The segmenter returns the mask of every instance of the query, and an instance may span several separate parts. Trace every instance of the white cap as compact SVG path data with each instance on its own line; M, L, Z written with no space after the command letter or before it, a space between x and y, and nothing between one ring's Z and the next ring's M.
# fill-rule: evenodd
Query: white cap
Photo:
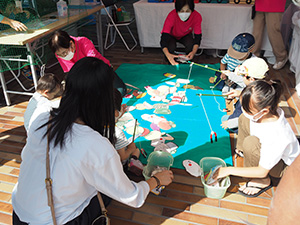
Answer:
M256 57L252 57L252 58L246 60L239 66L235 69L235 73L239 75L242 75L252 77L256 79L262 79L266 77L266 73L269 69L267 63L261 58Z

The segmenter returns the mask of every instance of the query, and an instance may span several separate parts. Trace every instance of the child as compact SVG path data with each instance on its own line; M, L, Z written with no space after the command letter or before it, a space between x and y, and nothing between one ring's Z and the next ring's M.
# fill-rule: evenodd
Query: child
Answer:
M249 178L253 178L244 185L239 188L239 192L247 197L254 197L258 196L272 187L274 178L281 178L287 167L291 165L300 152L300 147L297 139L294 133L284 115L284 111L278 106L283 89L280 81L271 81L257 80L248 85L241 93L241 101L243 113L239 119L239 133L237 141L237 149L244 153L244 168L238 167L227 167L220 168L215 178L222 178L231 175Z
M55 76L55 75L49 73L41 77L38 81L36 92L34 93L32 97L29 101L27 108L24 114L24 126L27 132L28 132L29 128L31 124L34 120L40 113L41 112L50 111L52 108L51 100L60 95L61 90L61 86L59 81L58 80ZM39 113L35 112L37 108L40 108Z
M236 67L244 62L244 60L248 59L252 57L255 57L251 52L255 43L254 37L249 33L241 33L236 36L233 40L231 45L228 50L226 55L222 58L220 65L220 69L221 71L228 70L232 72L234 71ZM216 74L217 78L215 79L215 83L220 82L217 86L218 88L222 90L223 93L226 93L233 89L242 90L244 87L243 79L240 77L235 77L235 81L231 81L226 75L227 74L217 72ZM225 81L220 81L220 79L222 79Z
M141 162L138 159L140 155L140 150L138 149L133 141L130 144L129 142L125 136L124 132L117 125L115 129L115 134L116 140L115 147L119 155L125 171L126 169L127 171L128 163L129 160L129 170L138 176L142 176L143 166ZM126 105L122 105L122 96L120 92L116 89L114 89L114 93L115 115L115 122L117 122L119 118L123 115L124 111L124 109Z
M260 80L265 78L267 74L266 74L269 69L267 63L262 59L257 57L253 57L244 61L244 63L236 68L235 72L238 76L243 77L243 81L245 85L245 86L256 80ZM239 117L242 113L240 101L238 100L235 104L235 109L231 116L226 115L222 117L222 122L221 126L225 129L232 132L238 133L238 119ZM239 97L241 91L236 90L229 92L225 94L231 97L229 98L235 97ZM236 95L235 96L232 94L236 93Z

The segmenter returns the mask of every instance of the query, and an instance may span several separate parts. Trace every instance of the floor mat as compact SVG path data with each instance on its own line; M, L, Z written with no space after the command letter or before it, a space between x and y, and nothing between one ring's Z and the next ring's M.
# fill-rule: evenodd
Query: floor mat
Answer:
M210 94L222 95L221 91L215 90L211 90L211 83L209 83L209 77L214 76L215 71L211 69L218 69L220 64L208 65L205 69L205 65L201 66L186 64L181 64L177 67L169 65L149 64L122 64L116 72L124 82L139 88L141 92L147 93L143 98L137 98L139 93L134 92L133 98L123 98L123 102L130 106L137 106L137 109L130 112L134 118L138 120L140 127L149 129L149 131L155 130L159 132L164 132L171 135L175 139L165 143L171 142L175 143L178 147L177 151L172 154L174 158L174 162L172 167L183 169L182 160L189 159L198 163L204 157L218 157L223 159L228 165L232 165L231 150L230 141L228 132L221 128L221 118L227 113L222 111L226 107L224 98L219 96L201 96L204 107L202 105L199 94ZM166 86L172 88L178 80L182 82L176 90L177 93L186 91L187 102L176 105L176 97L172 99L173 94L166 95L166 101L174 102L174 105L169 105L170 114L158 114L154 113L155 109L147 109L147 107L160 103L165 103L161 106L157 106L163 108L168 104L151 97L148 93L158 90L162 91L167 88L162 86ZM135 143L137 147L145 149L148 156L155 149L151 144L151 140L146 139L147 135L136 139ZM129 137L133 134L132 128L128 127L125 131L126 136ZM185 89L184 83L190 73L190 81L189 86ZM140 159L145 165L147 162L146 158L141 155ZM161 109L157 111L166 113L165 109ZM177 76L167 75L163 75L167 73L173 74ZM215 141L215 133L217 137L217 141ZM162 123L158 124L161 119ZM154 136L156 132L152 132ZM211 131L215 132L212 135ZM149 104L142 104L145 102Z

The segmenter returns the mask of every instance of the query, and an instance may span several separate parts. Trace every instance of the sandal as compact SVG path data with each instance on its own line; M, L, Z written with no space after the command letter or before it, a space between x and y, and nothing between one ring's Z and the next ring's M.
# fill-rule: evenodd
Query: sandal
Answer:
M243 152L241 150L235 149L236 158L238 156L244 158Z
M256 197L260 195L268 190L273 187L272 181L270 181L270 185L263 188L261 187L254 186L250 186L248 185L250 181L249 180L246 184L246 188L255 188L260 190L256 193L251 195L249 194L247 194L243 191L238 190L240 194L246 197L247 197L251 198Z

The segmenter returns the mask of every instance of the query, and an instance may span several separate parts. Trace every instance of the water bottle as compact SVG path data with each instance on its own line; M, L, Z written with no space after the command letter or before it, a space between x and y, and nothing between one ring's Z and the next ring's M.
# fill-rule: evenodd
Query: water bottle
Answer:
M65 1L61 0L59 0L57 3L58 16L61 17L66 17L68 16L68 12L67 14L68 10L67 3Z

